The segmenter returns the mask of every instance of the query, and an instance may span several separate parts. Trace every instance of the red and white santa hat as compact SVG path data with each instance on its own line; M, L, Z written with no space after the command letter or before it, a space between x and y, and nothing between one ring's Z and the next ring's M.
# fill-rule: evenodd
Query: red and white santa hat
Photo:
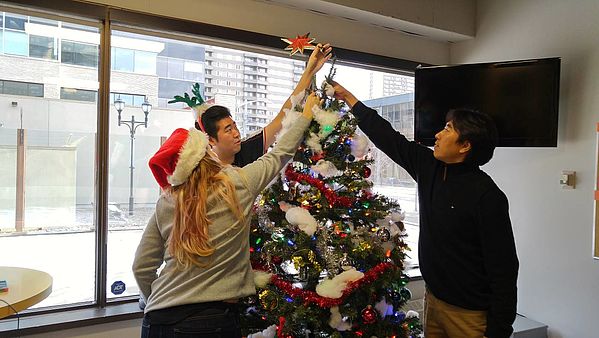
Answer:
M174 131L150 160L149 165L154 176L161 188L180 185L186 182L192 171L196 168L200 161L206 154L208 144L208 138L206 134L194 128L187 129L179 128Z

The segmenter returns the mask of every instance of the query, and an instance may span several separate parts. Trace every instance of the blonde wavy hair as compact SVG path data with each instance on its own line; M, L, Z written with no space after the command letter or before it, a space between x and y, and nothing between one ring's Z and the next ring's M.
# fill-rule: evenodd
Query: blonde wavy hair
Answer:
M185 269L193 265L205 268L210 263L202 263L199 258L211 256L215 250L212 246L209 236L209 226L213 223L207 216L208 200L210 196L216 199L209 201L213 204L224 201L241 224L245 224L245 217L239 205L234 185L228 176L221 171L223 167L221 163L210 155L206 154L184 184L171 188L169 193L175 200L175 218L169 241L169 253L176 261L178 266Z

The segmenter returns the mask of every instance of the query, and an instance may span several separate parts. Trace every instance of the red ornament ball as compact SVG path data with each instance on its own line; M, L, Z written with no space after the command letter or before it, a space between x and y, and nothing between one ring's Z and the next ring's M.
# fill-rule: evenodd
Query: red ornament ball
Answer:
M369 305L364 309L363 309L361 313L362 319L365 324L372 324L376 322L377 318L377 313L375 309L373 309L371 305Z
M370 177L371 173L371 169L368 167L364 167L363 172L363 177L366 178Z

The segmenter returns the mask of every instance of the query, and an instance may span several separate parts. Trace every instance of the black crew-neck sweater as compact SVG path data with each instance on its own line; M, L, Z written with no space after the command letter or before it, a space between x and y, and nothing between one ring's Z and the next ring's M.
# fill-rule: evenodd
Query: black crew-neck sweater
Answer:
M380 150L405 169L418 184L420 229L419 244L419 261L421 273L428 288L436 297L450 304L467 309L487 311L487 328L484 336L491 338L508 338L513 331L512 326L516 313L518 262L508 208L507 198L490 177L477 166L466 163L446 164L434 158L432 150L407 139L397 131L374 110L358 101L351 110L358 119L360 128Z

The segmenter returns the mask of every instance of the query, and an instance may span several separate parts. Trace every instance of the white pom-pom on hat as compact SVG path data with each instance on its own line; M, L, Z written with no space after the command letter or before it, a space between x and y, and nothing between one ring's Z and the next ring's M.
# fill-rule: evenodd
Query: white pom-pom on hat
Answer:
M150 169L161 188L180 185L186 182L189 176L206 154L209 143L208 138L206 134L194 128L187 129L178 128L173 133L163 144L149 162Z

